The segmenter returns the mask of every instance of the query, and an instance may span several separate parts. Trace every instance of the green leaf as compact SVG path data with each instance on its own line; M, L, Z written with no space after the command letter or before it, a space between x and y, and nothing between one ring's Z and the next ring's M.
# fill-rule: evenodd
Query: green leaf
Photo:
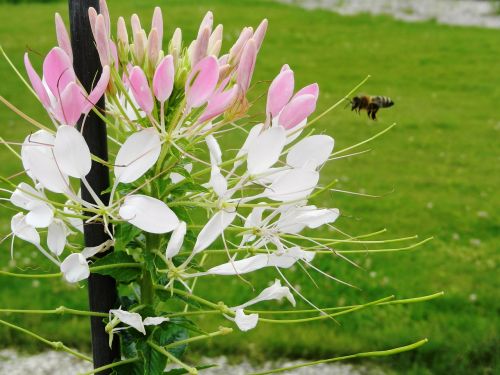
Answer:
M142 361L138 361L136 362L130 363L125 365L119 366L113 369L112 375L144 375L144 362Z
M132 267L114 268L109 268L93 271L91 272L96 273L103 275L107 275L112 277L118 282L129 283L137 279L141 274L140 268L136 267L137 268ZM91 268L107 265L119 264L124 263L136 263L133 257L127 254L123 251L117 251L115 250L109 254L104 257L99 259L93 263Z
M154 349L144 341L140 343L140 345L142 354L144 362L143 375L162 375L167 363L167 358L161 353L160 353Z
M115 249L119 251L124 251L129 243L135 239L141 233L140 229L128 223L120 223L115 226Z
M184 320L178 319L171 321L167 324L158 327L153 334L153 338L156 343L161 346L165 346L172 343L189 338L188 329L177 323L184 322ZM187 347L187 343L167 350L173 355L178 358L182 356Z
M177 369L172 369L163 373L163 375L179 375L186 374L189 372L185 369L181 368L175 368ZM202 370L218 366L214 364L211 365L205 365L194 367L198 370Z

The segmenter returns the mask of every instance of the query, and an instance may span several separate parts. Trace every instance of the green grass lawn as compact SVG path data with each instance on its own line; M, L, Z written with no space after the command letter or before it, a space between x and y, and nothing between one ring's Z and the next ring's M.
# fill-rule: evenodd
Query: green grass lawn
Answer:
M342 97L368 74L373 75L360 92L392 96L396 104L392 109L379 111L379 121L373 122L340 108L319 122L317 128L334 136L339 149L369 137L394 122L399 123L396 128L370 145L371 153L329 164L325 176L339 179L339 189L383 195L383 198L367 198L338 193L317 198L316 204L328 201L341 209L340 227L352 235L388 228L387 238L418 234L421 238L435 236L433 241L411 252L351 257L364 268L359 270L338 259L323 259L320 265L324 270L361 288L356 290L319 278L317 289L299 269L287 275L316 304L324 307L366 302L394 294L403 298L445 291L445 297L426 303L406 306L378 307L340 318L339 324L329 321L293 327L270 327L263 324L248 334L239 333L191 348L192 355L239 354L258 359L284 356L319 359L361 351L378 350L406 344L428 336L430 342L417 351L389 358L382 363L400 374L492 374L500 370L497 363L500 326L498 319L499 307L498 248L499 170L498 139L500 132L500 44L497 30L443 26L431 22L407 24L384 17L359 16L343 17L325 11L309 11L262 1L110 1L113 16L136 12L149 20L154 5L162 4L169 34L176 25L182 27L187 38L193 37L203 14L210 9L215 13L216 21L224 24L227 48L244 25L256 25L264 16L270 19L270 28L257 65L256 81L274 78L283 63L292 65L299 85L317 81L321 89L319 110L324 109ZM67 14L65 2L47 5L0 6L0 43L19 67L22 62L22 54L28 48L44 54L54 43L53 11ZM65 285L59 280L14 280L2 277L0 281L0 308L52 308L62 304L77 308L86 308L86 289ZM88 322L83 318L24 316L4 317L47 336L89 350ZM0 94L33 116L45 116L40 106L2 60L0 64ZM212 279L198 287L215 300L241 302L252 295L252 289L237 280ZM9 240L1 244L0 267L17 271L35 268L41 273L40 256L29 246L16 245L14 262L9 259ZM19 142L31 128L3 106L0 110L1 137ZM1 345L40 349L31 339L0 327ZM21 164L5 150L0 155L0 173L10 175L20 170ZM8 235L11 211L3 206L0 221L1 232ZM263 285L272 276L260 272L256 285ZM200 325L228 324L206 318Z

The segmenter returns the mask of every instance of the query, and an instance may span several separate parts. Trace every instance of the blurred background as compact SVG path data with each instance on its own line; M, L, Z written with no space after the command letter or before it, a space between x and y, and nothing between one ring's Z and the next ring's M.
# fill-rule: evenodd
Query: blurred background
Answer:
M318 81L321 91L317 114L339 100L368 74L373 76L358 92L392 97L395 107L380 111L376 123L341 106L318 122L318 129L334 136L338 150L370 137L393 122L398 126L368 146L372 152L331 163L323 173L324 180L339 179L338 189L383 196L377 199L342 193L325 194L315 200L318 206L327 201L342 211L339 228L352 235L387 229L384 239L418 234L421 239L434 235L434 240L411 251L375 255L359 254L352 258L363 267L358 269L338 259L322 260L321 269L359 287L359 291L318 277L317 287L300 271L289 276L315 304L325 307L359 304L392 295L404 299L444 291L444 297L422 304L379 307L342 317L337 325L331 320L284 328L261 325L247 334L239 333L192 346L187 354L193 358L222 355L258 362L276 358L318 359L403 345L428 337L429 343L416 351L378 360L369 360L362 365L391 374L500 374L499 359L499 215L500 49L500 2L418 1L250 0L109 0L112 19L137 13L148 24L154 5L163 7L167 37L178 26L183 29L185 41L193 39L205 11L213 10L216 23L224 23L224 49L229 48L245 25L257 26L262 18L269 18L270 26L258 60L254 82L272 79L286 62L294 69L297 87ZM21 71L23 52L30 50L38 68L41 64L42 56L56 43L52 16L57 10L67 19L66 2L0 1L0 44ZM0 276L0 308L54 308L60 305L86 309L86 290L54 280L11 279ZM11 316L0 317L84 351L90 350L88 321L83 317ZM0 62L0 94L34 118L46 119L44 111L2 58ZM32 248L16 242L14 259L10 259L10 241L0 244L0 269L18 272L22 270L52 271ZM213 280L198 290L215 299L242 301L254 294L242 281ZM33 128L2 105L0 109L0 137L20 142ZM32 352L46 349L30 338L0 326L0 347ZM21 164L4 147L0 151L0 176L10 176L21 170ZM0 233L10 233L10 217L15 213L6 206L0 206ZM255 97L267 90L267 83L255 86ZM215 318L205 319L200 326L219 324ZM262 273L263 283L272 276ZM263 112L265 101L257 104Z

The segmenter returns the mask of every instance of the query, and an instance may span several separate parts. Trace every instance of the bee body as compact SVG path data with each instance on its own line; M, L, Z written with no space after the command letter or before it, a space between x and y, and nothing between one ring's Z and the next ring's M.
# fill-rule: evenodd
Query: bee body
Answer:
M371 96L365 95L363 96L357 96L353 98L351 102L352 106L351 109L352 111L356 110L358 113L362 110L366 110L369 118L376 119L376 115L377 111L381 108L387 108L395 105L392 99L386 96Z

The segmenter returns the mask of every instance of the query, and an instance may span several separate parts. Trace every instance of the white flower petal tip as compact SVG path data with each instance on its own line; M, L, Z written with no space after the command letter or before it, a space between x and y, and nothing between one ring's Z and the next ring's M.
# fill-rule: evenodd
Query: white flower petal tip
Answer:
M91 166L91 156L89 148L85 140L80 132L72 126L63 125L58 128L55 139L54 148L54 155L57 163L62 172L70 176L77 178L81 178L85 176L90 172Z
M334 139L325 135L313 135L303 139L293 146L288 153L286 161L288 165L294 168L299 168L306 167L312 169L316 169L327 161L334 147Z
M47 241L47 245L50 251L57 256L61 255L66 245L66 239L68 232L67 228L63 221L56 219L50 224L48 228Z
M61 272L63 273L64 279L70 283L75 283L84 280L88 278L90 274L90 270L87 261L83 255L78 253L73 253L68 256L60 265Z
M184 221L180 221L178 226L174 230L170 239L168 243L165 255L167 259L171 259L178 254L182 246L186 232L187 228L186 229L186 224Z
M131 135L125 142L120 149L116 157L114 170L115 176L118 182L127 183L133 182L146 173L157 161L161 151L161 140L157 131L153 128L147 128Z
M232 212L227 212L222 210L216 213L207 223L200 232L197 238L193 251L195 254L200 252L204 250L214 242L234 220L236 216L236 211Z
M143 322L144 326L150 326L159 325L170 320L169 318L163 317L146 317Z
M248 331L256 327L257 323L258 323L259 315L255 313L250 314L246 315L242 309L237 309L235 312L235 316L234 320L239 329L244 332Z
M137 313L133 313L119 309L110 310L110 313L120 320L123 323L132 327L146 336L146 333L143 321L141 315Z
M286 133L284 127L279 126L268 129L259 134L251 143L248 149L247 164L248 172L253 175L265 172L277 162L285 145L286 139Z
M119 208L119 214L121 218L127 221L131 224L147 232L159 234L171 232L179 225L179 220L173 211L163 202L155 198L143 195L130 195L125 198L123 205Z

